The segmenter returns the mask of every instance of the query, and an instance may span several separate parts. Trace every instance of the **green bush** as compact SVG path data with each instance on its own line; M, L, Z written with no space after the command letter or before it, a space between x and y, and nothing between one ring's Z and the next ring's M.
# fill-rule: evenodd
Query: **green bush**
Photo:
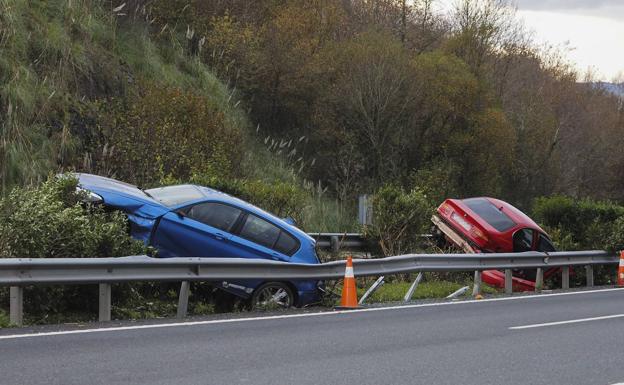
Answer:
M109 137L115 153L114 173L121 179L143 186L153 184L166 176L183 179L187 179L195 173L205 173L227 177L233 177L242 158L242 132L237 126L230 124L224 113L215 103L205 96L189 91L148 83L141 90L127 105L118 100L108 105L103 105L105 120L110 125L102 130Z
M558 250L587 250L594 249L605 250L613 252L624 249L624 207L608 201L596 201L588 199L579 200L569 197L559 196L537 198L534 202L534 218L549 232ZM596 266L594 270L596 284L612 284L615 276L615 266L607 265L603 266ZM582 285L585 279L585 273L583 269L576 269L573 279L573 284Z
M51 258L114 257L146 253L145 246L140 242L132 239L127 232L128 226L126 218L119 212L110 213L81 203L81 193L76 192L77 179L66 177L61 178L52 177L36 188L15 188L10 194L0 201L0 257L5 258L17 257L22 258ZM96 313L97 301L97 288L94 284L93 285L73 286L27 287L25 295L25 311L27 323L45 323L71 319L75 321L92 319ZM0 296L7 296L6 291L0 291Z
M596 201L589 199L578 200L570 197L562 196L536 198L533 205L533 216L552 236L559 249L567 249L571 248L582 249L607 249L614 250L622 245L622 233L624 217L624 207L609 201Z
M0 328L5 328L9 326L10 325L9 316L2 310L0 310Z
M127 232L128 225L125 217L120 212L105 212L101 209L80 204L81 196L76 191L77 180L73 178L64 178L51 177L37 188L16 188L6 197L0 201L0 258L45 258L113 257L146 253L142 243L132 239Z
M415 250L421 241L420 234L427 232L431 225L430 218L433 211L433 206L426 196L420 189L416 188L409 191L391 185L387 185L378 190L373 199L374 224L364 229L366 236L377 241L384 255L396 255Z
M624 215L616 220L613 224L611 233L607 240L606 246L608 248L606 249L618 251L624 250Z

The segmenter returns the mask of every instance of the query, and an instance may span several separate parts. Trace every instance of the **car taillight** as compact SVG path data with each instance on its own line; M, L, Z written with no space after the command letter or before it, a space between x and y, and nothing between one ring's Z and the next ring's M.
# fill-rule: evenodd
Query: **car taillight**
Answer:
M487 243L489 240L487 236L479 229L478 228L473 226L472 231L471 229L471 234L477 238L478 238L482 240Z
M452 207L447 203L443 203L439 208L440 213L444 215L445 216L449 216L453 211Z

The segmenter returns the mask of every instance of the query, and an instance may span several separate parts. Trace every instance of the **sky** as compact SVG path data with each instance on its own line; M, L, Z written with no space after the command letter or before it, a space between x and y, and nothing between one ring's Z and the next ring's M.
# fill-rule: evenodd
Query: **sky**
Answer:
M517 7L519 18L523 20L528 30L532 32L534 40L537 44L548 44L563 48L567 52L567 56L581 74L586 73L591 68L598 80L611 81L617 78L624 83L624 0L513 0ZM457 0L438 0L441 10L449 10Z

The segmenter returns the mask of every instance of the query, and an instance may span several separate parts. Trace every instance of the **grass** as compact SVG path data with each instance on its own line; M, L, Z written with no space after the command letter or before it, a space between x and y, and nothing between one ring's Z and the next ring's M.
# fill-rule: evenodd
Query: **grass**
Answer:
M6 328L10 326L9 317L3 310L0 310L0 328Z
M419 285L413 295L412 300L431 299L439 299L444 298L459 289L465 286L470 286L470 290L466 293L465 297L470 297L472 292L472 282L463 282L463 283L447 281L427 281L426 277ZM386 283L377 290L372 296L367 299L367 303L397 302L402 301L412 282L402 281L396 281L394 282ZM494 294L499 292L496 289L484 284L482 286L482 294ZM368 287L358 288L358 293L359 299L364 294Z

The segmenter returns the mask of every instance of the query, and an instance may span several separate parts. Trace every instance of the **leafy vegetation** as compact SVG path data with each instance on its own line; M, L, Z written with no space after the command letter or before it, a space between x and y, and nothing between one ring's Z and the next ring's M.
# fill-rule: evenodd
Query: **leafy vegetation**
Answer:
M624 249L624 207L611 201L598 201L587 198L580 200L563 196L554 196L536 199L533 210L535 218L544 225L546 231L550 234L559 250L608 250L612 252L617 252ZM614 284L617 270L616 266L595 266L595 273L596 284ZM575 274L572 278L574 284L583 284L585 280L585 269L575 269Z
M472 282L468 280L463 281L459 280L429 279L426 277L418 286L412 297L413 300L431 299L437 299L444 298L459 289L465 286L472 286ZM405 295L411 285L409 280L396 280L385 283L366 301L370 303L381 302L399 302L403 301ZM482 285L482 294L495 294L499 292L496 289L486 285ZM358 288L358 298L363 295L367 287ZM471 296L471 289L466 293Z
M622 223L624 223L624 207L610 201L597 201L589 199L578 200L570 197L559 196L536 198L533 210L535 219L549 230L559 248L565 250L603 249L607 247L614 251L624 249L624 242L622 242Z
M142 243L131 238L127 232L127 220L120 212L108 213L99 208L86 206L80 202L81 194L76 192L77 180L72 178L60 178L52 177L37 188L22 188L13 190L8 196L0 200L0 258L53 258L112 257L141 254L146 251Z
M433 212L433 206L424 193L418 189L407 192L400 188L389 185L382 188L374 195L373 204L374 221L372 225L365 227L366 236L378 241L383 255L399 255L419 248L422 243L422 234L427 233L431 226L430 218Z
M355 231L355 203L358 193L374 193L375 223L364 230L379 243L382 254L398 254L419 248L417 234L428 231L430 211L446 197L497 196L527 211L535 199L534 214L548 229L560 248L623 248L624 156L624 105L621 98L593 85L591 76L576 73L558 51L536 46L505 0L458 0L453 13L441 16L432 11L433 0L257 0L200 1L196 0L55 0L40 2L0 0L0 197L0 257L113 256L139 252L142 248L125 236L122 216L79 205L71 181L49 179L49 175L67 171L84 171L119 178L146 188L161 184L192 182L220 189L251 202L282 217L291 216L307 231ZM135 314L167 314L168 287L143 286L120 291L119 315L140 298L153 298L155 305ZM90 293L70 288L64 293L80 300L70 306L48 301L51 309L90 309ZM212 304L206 290L198 312L210 312Z

